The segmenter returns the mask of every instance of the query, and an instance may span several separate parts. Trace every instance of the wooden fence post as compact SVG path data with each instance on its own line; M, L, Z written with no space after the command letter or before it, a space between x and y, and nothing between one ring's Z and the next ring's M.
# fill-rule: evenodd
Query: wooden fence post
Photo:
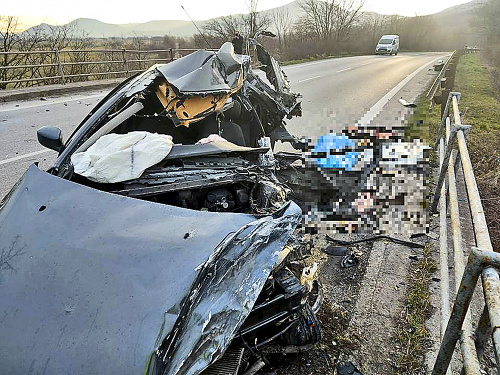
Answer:
M63 68L60 61L59 52L58 50L55 50L56 63L57 63L58 70L58 74L60 77L60 83L64 85L65 84L65 80L64 75Z
M126 49L122 49L122 53L123 65L124 69L126 72L126 76L130 75L129 74L128 63L127 64L126 53Z

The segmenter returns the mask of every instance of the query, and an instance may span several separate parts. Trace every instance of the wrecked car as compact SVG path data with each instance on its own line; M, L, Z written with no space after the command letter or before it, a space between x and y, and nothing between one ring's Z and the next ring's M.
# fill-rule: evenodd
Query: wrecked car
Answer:
M301 209L293 200L290 188L279 174L297 155L272 153L275 141L288 141L297 146L301 142L287 132L283 120L301 114L299 96L291 91L278 63L258 43L253 43L271 86L251 70L249 55L235 55L229 43L216 52L201 50L165 65L156 65L120 84L99 103L63 144L60 129L51 127L38 130L39 143L60 153L48 172L32 165L0 205L0 361L2 372L11 374L38 373L88 373L202 374L255 374L266 365L268 354L300 352L320 341L320 328L315 315L321 302L321 287L315 276L316 267L306 267L303 260L308 244L295 233L303 218Z

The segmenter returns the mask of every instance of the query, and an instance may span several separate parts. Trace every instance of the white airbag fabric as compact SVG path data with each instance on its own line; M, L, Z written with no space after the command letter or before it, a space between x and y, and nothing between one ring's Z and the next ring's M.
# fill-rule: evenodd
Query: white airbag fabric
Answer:
M146 169L158 163L168 155L172 148L173 144L171 136L141 131L137 131L124 134L108 134L101 137L90 147L86 151L73 154L71 158L75 172L93 181L104 183L113 183L125 181L140 177Z

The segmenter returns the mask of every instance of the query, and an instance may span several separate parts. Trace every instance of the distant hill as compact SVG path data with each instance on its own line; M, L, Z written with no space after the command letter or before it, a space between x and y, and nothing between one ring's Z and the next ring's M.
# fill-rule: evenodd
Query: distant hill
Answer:
M190 21L178 20L162 20L150 21L145 23L111 24L102 22L95 19L84 18L80 18L70 22L69 25L77 31L87 34L91 37L99 38L120 37L130 37L135 35L146 36L150 37L167 35L183 37L188 37L194 35L197 31L194 25ZM468 40L468 43L472 44L476 43L472 29L470 25L474 16L475 10L486 0L474 0L467 3L451 7L431 16L444 32L456 34L457 40ZM299 4L299 0L295 0L281 7L271 9L261 12L270 16L277 8L287 9L293 22L297 21L301 15L301 10ZM46 31L51 27L56 28L60 26L50 26L46 24L41 24L28 29L29 30L36 28ZM377 13L372 12L366 12L362 17L368 17ZM197 21L198 26L201 27L208 21Z
M43 32L48 32L51 28L55 28L69 26L73 29L94 38L129 37L136 35L151 37L167 35L183 37L188 37L197 33L196 27L189 21L179 20L158 20L141 23L115 24L105 23L95 19L85 18L78 18L65 25L59 26L51 26L45 23L27 29L27 31L32 31L36 29ZM298 4L300 0L296 0L279 8L287 9L293 23L301 16L301 11ZM261 13L270 15L278 8L272 8ZM200 29L208 20L206 21L195 21Z
M98 38L123 37L130 37L135 35L148 36L147 37L168 35L184 37L193 36L196 32L196 28L190 21L176 20L164 20L150 21L145 23L111 24L102 22L95 19L83 18L79 18L63 26L70 26L74 31L86 34L91 37ZM43 32L47 31L51 28L57 28L62 26L50 26L46 24L41 24L28 29L27 31L36 29ZM200 26L205 22L200 22L199 25Z
M440 12L433 15L435 23L440 26L441 32L451 36L456 39L458 48L458 43L472 45L479 44L480 38L478 34L474 30L473 25L477 10L487 1L483 0L473 0L473 1L448 8Z

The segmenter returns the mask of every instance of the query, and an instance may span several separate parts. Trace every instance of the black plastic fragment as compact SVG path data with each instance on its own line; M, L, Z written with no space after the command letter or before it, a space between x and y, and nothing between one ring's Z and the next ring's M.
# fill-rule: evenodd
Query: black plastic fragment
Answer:
M338 375L364 375L351 363L353 362L342 362L337 365L337 369Z
M359 259L353 254L348 254L343 257L340 263L341 267L343 268L347 268L355 266L359 263Z
M338 243L338 244L347 246L357 244L359 243L372 241L380 239L386 239L395 243L407 246L413 248L423 248L426 246L414 242L408 241L403 240L386 235L378 235L364 238L359 240L351 241L345 241L334 238L326 234L326 239L330 241Z
M347 248L344 246L339 246L329 245L329 246L323 249L323 251L327 254L334 256L345 256L347 253Z

